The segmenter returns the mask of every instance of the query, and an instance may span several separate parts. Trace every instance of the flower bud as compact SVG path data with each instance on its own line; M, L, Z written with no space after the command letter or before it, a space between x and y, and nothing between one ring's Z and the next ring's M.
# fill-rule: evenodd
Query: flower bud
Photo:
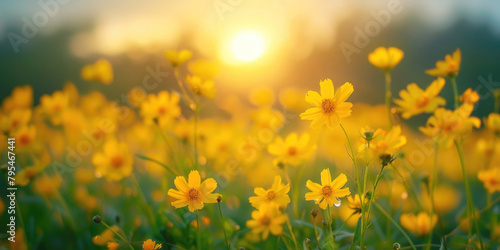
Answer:
M400 244L396 242L396 243L393 244L393 249L396 250L400 250L401 246Z
M93 218L93 221L96 223L101 223L102 219L99 215L95 215Z
M318 212L318 210L316 209L312 209L311 212L312 217L315 218L317 216Z
M217 198L217 202L220 203L222 200L222 196L219 195Z

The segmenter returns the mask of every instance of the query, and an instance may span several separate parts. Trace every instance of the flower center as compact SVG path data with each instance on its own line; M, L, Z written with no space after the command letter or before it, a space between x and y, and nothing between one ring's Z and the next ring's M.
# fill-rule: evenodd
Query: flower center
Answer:
M423 108L429 104L430 100L427 94L428 93L424 93L420 98L416 100L416 104L417 108Z
M194 188L193 188L189 190L188 194L189 200L198 200L200 194L198 190Z
M24 134L20 136L19 141L21 146L24 146L29 144L31 140L30 139L29 135L25 134Z
M328 114L333 112L335 108L335 105L332 99L324 99L321 104L323 112Z
M271 219L266 215L265 215L261 217L260 220L261 225L266 226L266 227L270 225L271 223Z
M276 195L276 193L272 190L267 193L267 198L268 200L272 200L275 199Z
M297 150L298 152L297 148L292 146L293 147L289 147L288 149L288 153L290 156L294 156L298 153Z
M111 166L116 169L121 167L124 162L123 156L122 158L120 155L117 155L111 158Z
M322 192L324 196L331 196L331 195L333 191L331 187L332 186L325 186L322 188Z
M162 115L166 114L167 110L165 106L159 106L157 111L159 115Z

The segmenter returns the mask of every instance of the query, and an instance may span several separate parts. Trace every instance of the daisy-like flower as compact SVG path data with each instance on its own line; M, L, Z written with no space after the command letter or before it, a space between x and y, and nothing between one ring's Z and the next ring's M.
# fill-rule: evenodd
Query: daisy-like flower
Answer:
M14 89L11 93L11 95L5 98L2 103L2 107L5 112L8 113L15 109L29 109L32 107L33 103L33 90L31 86L27 85L23 86L21 86L14 88Z
M188 84L190 88L193 93L199 96L203 96L207 98L213 99L214 98L216 93L216 89L214 87L214 82L211 80L204 80L197 76L193 76L189 75L185 77Z
M174 51L176 50L169 50L164 52L167 60L171 63L171 65L175 68L183 64L190 59L191 59L192 55L192 52L188 50Z
M340 206L340 202L339 198L345 197L351 193L348 187L342 188L346 183L347 179L346 175L342 173L338 177L331 181L331 175L329 169L324 169L321 173L321 184L315 183L310 180L306 181L306 186L311 192L304 194L307 201L313 200L317 205L318 203L320 208L325 209L329 206L331 207L336 206Z
M384 130L380 129L377 130L374 137L370 142L366 139L362 137L360 141L362 141L358 148L358 151L363 159L367 161L378 159L382 160L382 164L385 166L390 163L392 159L394 154L403 146L408 142L405 136L401 134L401 128L398 124L397 126L395 126L388 132Z
M304 113L300 114L301 120L312 120L310 127L313 128L318 128L325 124L329 128L333 128L339 125L341 121L341 118L349 117L351 114L352 103L344 101L352 94L353 90L352 84L347 82L343 84L335 93L333 83L329 78L320 82L321 95L314 91L308 91L306 95L305 99L309 104L315 107L307 109Z
M253 196L249 198L249 201L253 207L258 208L264 205L274 205L278 207L286 207L290 203L290 199L288 195L290 188L290 184L283 185L281 181L282 181L281 177L279 175L275 176L273 184L271 188L266 190L260 187L256 187L253 192L258 196Z
M470 88L468 88L460 97L460 102L464 104L469 104L473 105L479 101L480 99L479 94L475 91Z
M268 145L268 152L272 155L276 156L275 161L276 165L283 164L289 164L295 166L299 165L302 161L310 156L314 149L314 147L309 146L310 137L308 133L305 133L299 137L296 133L291 133L284 140L281 137L277 137L274 142Z
M102 84L108 85L112 83L113 79L113 71L111 63L107 60L105 59L101 59L92 64L90 64L83 67L81 71L81 77L86 81L94 81L104 83Z
M432 69L426 70L426 73L432 76L443 76L451 78L456 76L459 73L461 61L461 53L459 49L458 49L451 55L447 54L445 57L444 61L437 61L436 64L436 68Z
M385 71L389 71L397 65L401 61L404 56L404 55L403 51L395 47L391 47L387 48L383 47L379 47L376 49L368 55L368 58L371 64Z
M156 250L161 248L163 246L160 244L156 244L156 242L151 240L152 239L147 239L149 240L144 241L142 245L143 249L144 250Z
M191 62L189 63L188 68L191 73L200 77L203 79L213 79L218 75L219 71L219 67L216 61L204 60L196 60L198 61Z
M171 119L179 117L182 113L178 104L180 100L180 96L176 93L170 93L166 91L161 91L156 95L150 94L147 98L141 105L141 114L148 122L157 121L159 125L163 125L169 122Z
M183 176L179 176L175 178L174 183L178 190L172 189L168 189L168 196L177 199L170 204L176 208L181 208L187 206L191 213L204 207L204 203L216 203L219 195L218 193L211 193L216 189L217 185L216 181L212 178L209 178L202 182L199 172L193 169L189 174L187 182Z
M116 140L112 139L105 142L103 146L103 152L99 152L95 153L92 159L92 163L96 166L96 175L102 177L106 177L107 180L112 181L118 181L125 177L129 177L132 172L133 166L133 158L126 143L118 143Z
M412 83L407 86L407 90L401 90L400 93L401 100L398 99L394 101L399 107L399 111L401 111L403 119L408 119L416 115L423 113L432 113L439 106L445 105L446 103L445 99L438 96L445 84L445 79L440 77L435 80L424 90L420 89L416 83Z
M25 125L23 126L17 130L11 133L10 132L10 137L15 138L16 138L16 147L22 148L26 147L30 145L34 142L36 135L36 130L35 126L31 125Z
M252 212L251 217L252 219L247 221L246 224L247 227L251 228L251 232L254 234L262 234L262 237L264 240L268 238L269 234L270 233L277 236L283 234L283 225L287 220L287 216L283 214L277 207L273 206L261 206L261 208Z
M500 136L500 114L494 113L490 113L486 119L484 121L486 128L494 132L496 134L494 135Z
M68 106L69 102L69 97L64 93L60 91L56 91L51 96L47 95L43 95L40 99L40 105L43 113L48 116L53 125L61 125L62 121L62 115Z
M428 136L436 139L447 146L451 146L453 140L460 136L471 132L473 127L479 128L481 124L481 120L476 117L470 117L473 110L473 106L468 104L464 104L457 109L453 111L442 108L436 109L433 115L428 120L425 127L421 127L419 128L421 132Z
M349 203L349 208L354 211L353 212L352 214L360 214L362 213L361 200L358 194L353 195L355 196L347 196L347 199ZM365 195L362 195L365 204L367 201L367 199L365 197Z
M485 188L490 193L500 192L500 168L496 167L498 168L492 168L487 170L479 171L478 174L478 178L483 184Z
M13 131L18 128L24 125L27 125L31 119L32 113L31 109L14 109L10 114L3 116L0 113L0 131L6 132Z
M401 226L411 232L418 237L427 235L430 231L436 225L437 221L437 217L438 216L434 215L431 222L430 216L425 212L421 212L417 215L410 213L405 213L400 216L400 222Z

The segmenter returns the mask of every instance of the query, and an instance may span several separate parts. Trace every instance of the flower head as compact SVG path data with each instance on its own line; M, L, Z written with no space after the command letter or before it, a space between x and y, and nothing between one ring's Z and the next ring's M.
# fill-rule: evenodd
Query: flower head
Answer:
M308 133L305 133L299 137L296 133L291 133L284 140L280 137L277 137L274 142L268 145L268 152L273 155L277 157L275 162L279 164L289 164L295 166L299 165L303 160L309 157L314 149L314 147L309 146L310 137Z
M483 184L489 193L500 192L500 168L496 167L497 168L492 168L487 170L483 170L478 172L478 178Z
M287 216L283 214L277 207L273 206L263 206L257 210L256 210L251 213L251 220L246 221L246 226L250 228L253 234L262 234L262 237L264 240L268 238L269 233L276 235L281 235L283 231L283 225L287 220Z
M20 148L23 148L32 144L35 139L36 135L36 130L35 126L31 125L25 125L10 134L10 137L16 138L16 146Z
M41 107L43 113L48 116L53 125L61 125L62 121L62 115L68 106L69 102L69 97L64 93L60 91L56 91L51 96L47 95L43 95L40 99L40 103Z
M218 75L219 71L219 67L216 61L202 60L196 60L198 61L191 62L189 63L188 68L191 73L200 77L207 80L213 79Z
M318 203L320 208L325 209L329 206L339 206L340 202L339 198L345 197L351 193L348 187L342 188L346 183L347 179L346 175L342 173L338 177L331 181L331 175L329 169L324 169L321 173L321 184L315 183L310 180L306 181L306 186L311 192L306 193L305 196L306 200L314 200L317 205Z
M444 61L437 61L436 64L436 68L432 69L426 70L426 73L432 76L439 76L450 77L450 78L455 76L458 75L460 69L461 59L461 53L459 49L458 49L451 55L447 54L445 57Z
M15 87L10 96L7 97L3 100L2 107L5 112L8 113L15 109L28 109L32 107L33 101L33 90L30 85L27 85L23 86Z
M406 90L401 90L400 93L401 100L395 100L395 103L399 105L399 109L402 113L402 118L408 119L413 116L423 113L432 113L438 106L445 105L446 103L445 99L438 96L445 84L445 80L440 77L435 80L424 90L420 89L417 84L413 83L408 85Z
M113 71L111 63L107 60L105 59L101 59L92 64L90 64L83 67L81 71L81 77L86 81L93 81L100 82L106 85L108 85L112 83L113 79Z
M164 52L167 60L171 63L174 68L175 68L183 64L190 59L191 59L192 55L192 52L188 50L174 51L176 50L169 50Z
M203 96L207 98L213 99L214 98L216 93L216 89L214 87L214 82L211 80L202 80L202 78L195 76L187 75L186 80L190 88L193 93L199 96Z
M156 244L156 242L151 240L152 239L147 239L149 240L144 241L142 245L143 249L144 250L156 250L161 248L163 246L160 244Z
M178 104L180 100L180 96L176 93L170 93L166 91L161 91L156 95L150 94L147 98L141 105L141 115L149 122L157 120L160 125L163 125L167 123L172 119L180 116L181 112L180 108Z
M175 178L174 183L178 190L172 189L168 189L168 195L176 200L170 203L176 208L181 208L187 206L191 213L204 207L204 203L216 203L219 195L218 193L211 193L216 189L217 185L216 181L212 178L209 178L202 182L199 172L193 169L189 174L187 182L183 176L179 176Z
M381 129L377 130L377 136L372 140L370 142L366 139L362 137L361 139L361 143L358 148L358 152L362 153L361 156L364 160L368 161L373 160L377 158L382 160L383 165L387 165L392 158L395 153L403 146L408 142L405 136L401 134L401 126L397 125L392 128L389 132Z
M280 176L276 174L273 184L271 188L266 190L264 188L258 187L254 189L254 193L258 196L253 196L249 198L249 201L253 207L258 208L264 205L274 205L280 207L286 207L289 202L290 204L290 199L288 195L290 188L290 184L283 185L281 181L282 181Z
M49 197L55 197L61 185L61 181L60 177L55 175L51 176L44 175L35 179L33 189L38 193L44 196Z
M320 82L321 95L314 91L308 91L305 99L309 104L314 106L314 107L307 109L304 113L300 114L301 120L312 120L310 127L313 128L318 128L325 124L329 128L333 128L339 125L341 121L341 118L349 117L351 114L352 103L346 101L353 91L353 85L347 82L348 83L343 84L335 93L333 83L329 78Z
M353 214L360 214L362 211L362 207L361 200L358 194L353 195L355 196L347 196L347 199L349 203L349 207L352 211L353 209ZM367 201L367 198L366 200L365 195L362 195L363 200L364 198L364 203L368 202Z
M416 236L424 236L428 234L432 228L436 225L437 221L437 217L438 216L434 215L431 222L430 216L426 212L421 212L417 215L410 213L405 213L400 216L400 222L401 226L411 232Z
M490 113L484 122L487 129L492 130L495 135L500 136L500 114L494 113Z
M401 61L404 56L404 55L403 51L395 47L391 47L387 48L383 47L379 47L376 49L368 55L368 58L371 64L385 71L389 71L397 65Z
M111 139L104 143L102 152L98 152L93 155L92 162L96 167L96 176L106 177L107 180L112 181L118 181L125 177L127 177L132 173L133 165L133 158L126 143L119 143L115 140Z
M470 88L468 88L460 97L460 102L464 104L469 104L473 105L479 101L480 99L479 94L475 91Z

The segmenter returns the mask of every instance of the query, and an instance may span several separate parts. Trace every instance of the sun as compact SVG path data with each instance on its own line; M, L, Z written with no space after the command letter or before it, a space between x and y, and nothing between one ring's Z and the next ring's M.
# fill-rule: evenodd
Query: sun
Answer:
M260 58L264 54L265 50L265 41L263 37L260 33L253 31L246 31L237 34L232 40L230 44L231 52L235 59L244 62L249 62L254 61Z

